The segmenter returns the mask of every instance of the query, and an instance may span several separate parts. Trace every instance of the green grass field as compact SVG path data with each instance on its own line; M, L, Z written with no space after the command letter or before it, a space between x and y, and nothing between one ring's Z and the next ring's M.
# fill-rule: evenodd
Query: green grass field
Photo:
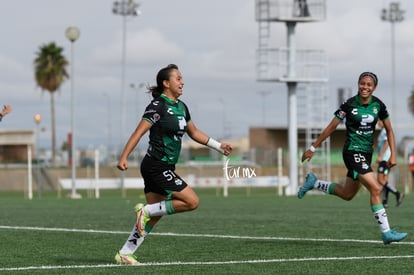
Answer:
M43 194L42 199L35 198L31 201L22 198L22 194L0 192L0 274L355 274L414 274L414 227L412 195L407 195L402 205L398 208L391 204L387 211L391 225L410 234L404 242L385 246L381 243L379 230L370 209L368 193L362 191L349 203L332 196L322 195L308 195L302 200L292 197L278 197L274 189L240 189L230 189L228 197L216 196L216 189L197 189L201 202L198 210L164 217L147 238L137 253L141 266L123 266L115 264L113 260L115 254L127 238L135 219L132 209L136 202L143 201L141 191L128 191L128 197L123 200L118 192L103 192L101 199L84 198L79 200L59 199L52 194Z

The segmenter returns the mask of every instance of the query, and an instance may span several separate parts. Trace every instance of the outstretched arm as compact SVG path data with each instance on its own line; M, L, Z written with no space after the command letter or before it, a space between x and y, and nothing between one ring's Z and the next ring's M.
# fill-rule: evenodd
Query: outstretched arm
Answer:
M390 168L396 165L397 163L396 156L397 156L395 144L395 138L392 126L391 125L390 119L385 119L387 120L383 121L384 127L386 129L387 135L388 146L389 146L391 154L389 159L388 162L388 167Z
M340 120L335 117L334 117L328 125L323 131L318 138L311 146L308 150L303 153L301 161L303 162L306 160L310 161L312 159L315 149L320 146L321 143L333 133L336 129L340 122Z
M134 149L144 134L151 128L152 124L146 120L142 119L135 130L130 137L127 143L124 148L119 160L117 166L119 170L124 170L128 169L128 163L127 159L129 155Z
M206 145L211 148L216 150L227 156L228 155L232 152L232 147L230 144L226 143L220 143L212 139L203 132L197 128L193 122L189 121L187 125L187 132L190 137L195 141L201 144Z
M377 160L376 158L376 163L380 163L382 161L383 157L389 146L388 141L387 139L386 141L385 139L384 144L381 151L379 152L378 153Z

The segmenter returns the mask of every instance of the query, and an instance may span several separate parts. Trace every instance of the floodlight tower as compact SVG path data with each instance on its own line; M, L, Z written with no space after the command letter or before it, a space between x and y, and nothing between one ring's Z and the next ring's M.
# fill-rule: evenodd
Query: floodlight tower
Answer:
M74 79L74 42L79 38L80 34L80 29L74 26L66 28L65 34L66 38L71 42L71 97L71 165L72 175L71 179L72 183L71 193L70 198L75 199L81 198L80 194L76 192L76 145L75 140L76 142L75 135L75 106L76 98L75 100Z
M140 4L134 2L134 0L124 0L120 1L114 1L112 12L116 15L121 15L123 18L122 46L121 75L121 104L120 108L121 112L120 117L120 149L122 152L122 146L125 141L125 137L126 105L125 84L126 50L126 29L127 17L137 16L142 13L138 10ZM124 173L125 172L121 172L121 183L122 197L126 196L125 192Z
M116 15L121 15L123 19L122 45L121 76L121 118L120 125L121 127L120 131L121 139L120 143L122 148L123 142L125 142L124 138L125 122L125 103L126 105L125 98L125 76L126 54L126 27L127 17L137 16L141 13L138 9L140 4L134 2L134 0L124 0L120 1L114 1L112 12Z
M325 54L319 50L296 50L295 29L297 23L303 23L320 21L325 19L326 15L326 0L256 0L256 20L259 24L259 44L257 52L257 80L283 83L287 83L288 97L288 122L289 170L289 179L290 183L286 193L287 195L296 194L298 186L298 140L297 105L297 98L296 93L298 84L302 83L323 82L327 81L327 74ZM269 41L271 35L270 26L271 22L284 22L287 27L287 49L282 49L270 48Z
M404 10L400 9L400 3L392 2L388 9L382 9L381 18L383 21L387 21L391 23L391 66L392 88L392 109L391 111L392 115L392 119L395 123L398 121L396 117L397 112L396 111L397 108L396 103L396 92L395 85L396 81L395 64L395 23L400 22L404 20Z

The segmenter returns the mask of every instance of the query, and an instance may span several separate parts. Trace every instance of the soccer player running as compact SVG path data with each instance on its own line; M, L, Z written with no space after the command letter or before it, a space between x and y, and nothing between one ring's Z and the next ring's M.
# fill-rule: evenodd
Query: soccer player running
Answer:
M197 128L191 118L188 108L179 98L183 93L184 80L181 73L176 65L170 64L158 72L156 79L156 86L148 87L154 99L146 108L142 118L135 130L130 137L120 157L117 167L121 170L128 170L128 162L127 158L139 142L143 135L149 131L149 146L146 154L141 164L141 173L144 180L144 191L147 205L138 204L134 207L137 215L137 221L127 240L119 252L114 256L117 263L134 265L139 264L134 254L149 233L162 216L196 209L200 203L197 195L175 171L175 165L180 155L182 136L186 133L195 141L218 151L227 156L232 152L232 145L225 143L221 143L208 136Z
M386 209L388 207L388 203L389 191L396 196L396 202L397 200L396 206L400 206L404 198L404 194L399 192L395 187L388 182L388 175L390 171L388 165L388 161L391 153L390 148L388 144L387 133L384 127L382 120L378 120L378 124L381 129L380 133L377 140L378 146L378 155L376 161L378 165L377 175L379 183L383 186L382 196L383 200L383 204Z
M386 211L383 205L381 196L382 188L377 179L371 167L371 162L373 150L373 137L376 124L379 118L383 121L387 134L388 141L391 153L388 162L388 167L390 168L396 165L396 155L394 134L385 104L378 98L372 95L376 88L378 83L378 78L374 73L368 72L364 72L359 76L358 83L358 94L346 100L334 114L334 117L318 138L302 156L302 162L306 160L311 160L316 148L327 138L334 132L341 121L346 120L346 138L343 150L343 159L348 171L345 184L339 184L318 179L312 172L307 175L305 184L298 190L298 198L302 199L309 190L316 189L325 193L337 196L345 200L349 201L355 196L362 185L364 185L370 193L370 203L372 211L381 231L383 243L388 244L401 241L407 236L407 233L400 233L390 228Z

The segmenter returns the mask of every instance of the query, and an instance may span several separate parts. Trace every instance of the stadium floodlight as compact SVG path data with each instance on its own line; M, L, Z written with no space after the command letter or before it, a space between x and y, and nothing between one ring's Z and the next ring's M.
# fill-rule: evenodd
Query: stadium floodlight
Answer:
M396 119L397 114L396 109L397 109L396 102L396 92L395 85L396 81L395 65L395 23L400 22L404 20L404 15L405 11L399 8L401 3L391 2L388 9L382 9L381 15L381 19L391 23L391 66L392 88L392 108L391 112L393 121L397 122L397 117Z
M120 1L114 1L112 12L116 15L121 15L123 18L122 46L121 84L121 101L120 112L121 110L120 119L120 150L122 150L123 142L125 142L124 138L125 134L125 121L126 111L125 104L126 106L125 91L125 74L126 52L126 20L128 16L137 16L142 13L137 8L141 5L134 2L134 0L124 0ZM124 172L121 172L121 182L122 196L125 197Z
M65 34L66 38L71 42L71 73L70 77L71 81L71 157L72 179L72 189L70 197L73 199L81 198L81 195L76 192L76 161L75 154L76 156L75 122L75 101L74 78L74 42L80 37L80 32L78 28L71 26L66 29Z

